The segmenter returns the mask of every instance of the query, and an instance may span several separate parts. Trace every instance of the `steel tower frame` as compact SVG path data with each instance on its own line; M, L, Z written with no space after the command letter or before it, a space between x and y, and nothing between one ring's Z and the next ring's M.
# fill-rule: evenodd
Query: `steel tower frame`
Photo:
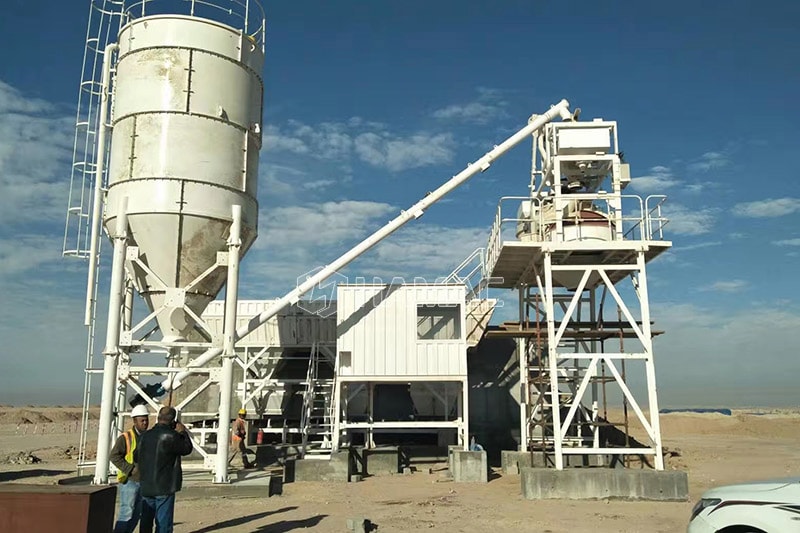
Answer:
M672 246L662 238L666 220L660 212L665 196L656 195L645 198L622 193L630 179L628 169L619 152L616 121L550 123L540 135L534 135L530 197L502 197L487 249L487 269L494 287L515 288L519 296L519 321L491 334L516 338L521 380L520 425L520 449L543 453L543 462L562 470L565 466L603 463L610 456L626 460L634 456L652 456L656 470L664 469L652 340L659 332L652 330L646 264ZM634 362L643 362L644 394L636 394L630 384ZM608 402L614 396L613 385L621 402L622 422L609 421ZM646 435L646 443L638 443L630 433L629 408ZM516 217L503 217L503 203L520 200L523 205ZM608 296L618 315L611 320L606 316L605 303ZM619 284L624 279L632 279L633 291L622 291ZM515 225L518 240L508 238L509 225ZM634 339L636 346L625 348L624 339ZM602 184L610 184L610 190L599 189ZM619 344L611 349L609 340Z

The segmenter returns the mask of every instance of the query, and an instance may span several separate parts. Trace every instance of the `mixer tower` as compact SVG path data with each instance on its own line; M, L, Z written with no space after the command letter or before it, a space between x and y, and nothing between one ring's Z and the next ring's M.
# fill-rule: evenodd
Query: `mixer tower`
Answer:
M487 249L487 268L494 287L515 288L519 295L519 322L504 324L494 335L517 339L521 381L521 449L537 454L534 463L554 467L585 466L641 457L659 471L663 469L652 339L658 332L651 330L646 264L672 245L663 239L662 196L639 197L622 193L630 179L629 168L618 149L616 122L599 120L588 122L569 121L549 124L540 132L534 133L531 196L502 198ZM518 208L515 218L502 213L510 201ZM644 443L632 438L631 427L641 428ZM634 394L638 386L645 394Z

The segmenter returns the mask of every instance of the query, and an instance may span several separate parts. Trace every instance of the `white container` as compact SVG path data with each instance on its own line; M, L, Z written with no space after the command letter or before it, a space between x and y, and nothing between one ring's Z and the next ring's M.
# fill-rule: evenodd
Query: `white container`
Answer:
M231 205L242 206L242 255L246 252L257 236L258 208L256 197L261 130L263 84L260 76L264 53L250 37L231 27L210 20L176 15L159 15L137 19L123 27L119 36L120 49L114 85L113 128L109 169L109 188L104 222L108 230L113 230L121 198L127 197L131 241L139 247L141 259L168 288L184 288L216 262L216 252L225 250L231 219ZM194 325L178 301L166 303L166 292L153 276L139 269L135 274L137 289L152 309L163 308L157 318L165 338L184 338ZM185 305L199 315L224 285L226 274L222 268L186 292Z
M569 127L573 124L568 124L558 128L558 155L591 154L605 154L609 152L611 147L611 130L607 127Z
M339 366L338 375L353 379L358 377L369 378L397 378L402 380L433 381L466 377L466 361L465 286L458 284L448 285L440 284L370 285L339 285L337 289L337 322Z

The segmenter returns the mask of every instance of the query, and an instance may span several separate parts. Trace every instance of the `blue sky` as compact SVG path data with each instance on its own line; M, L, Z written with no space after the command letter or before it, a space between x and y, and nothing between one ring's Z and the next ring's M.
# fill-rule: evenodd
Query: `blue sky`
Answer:
M529 116L566 97L583 116L619 120L620 141L635 178L630 193L667 193L673 250L648 268L655 326L668 332L655 343L661 405L796 405L800 360L794 352L800 317L797 275L800 258L800 180L796 179L800 82L800 4L793 2L612 2L494 1L315 2L294 0L267 3L268 29L265 69L265 131L260 173L260 237L243 264L242 297L276 297L291 289L297 276L332 259L525 124ZM0 403L80 403L85 336L82 323L85 264L60 258L75 113L88 1L66 10L62 1L5 1L0 26L0 267ZM521 146L358 262L347 273L368 277L444 275L474 248L484 245L499 196L526 194L530 149Z

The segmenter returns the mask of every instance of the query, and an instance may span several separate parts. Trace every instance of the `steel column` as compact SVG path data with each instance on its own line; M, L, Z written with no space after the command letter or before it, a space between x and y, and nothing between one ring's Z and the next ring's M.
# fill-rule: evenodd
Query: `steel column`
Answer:
M103 353L104 357L103 381L98 436L98 440L94 484L104 484L108 482L111 435L117 378L117 370L125 272L124 264L128 234L127 213L127 197L122 197L115 227L114 243L106 341Z
M235 356L236 323L238 300L238 287L241 238L241 205L232 205L232 222L228 244L228 263L223 340L222 371L219 386L220 393L219 412L219 422L217 430L217 447L215 463L214 483L228 483L228 460L230 436L229 432L233 375L233 365Z

